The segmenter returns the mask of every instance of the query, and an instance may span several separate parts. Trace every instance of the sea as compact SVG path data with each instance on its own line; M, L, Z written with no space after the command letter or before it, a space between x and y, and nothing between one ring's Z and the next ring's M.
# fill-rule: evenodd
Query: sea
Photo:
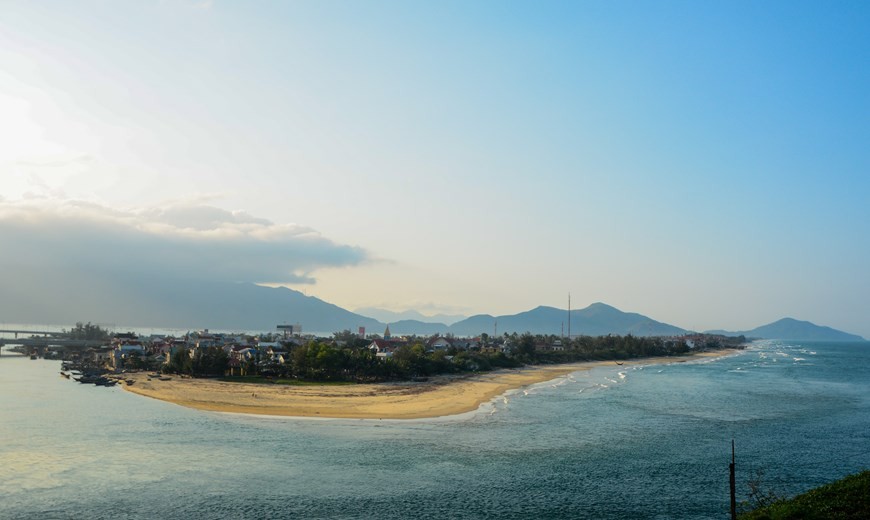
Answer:
M59 376L60 361L30 359L4 350L0 356L0 519L283 519L287 518L376 519L426 518L709 519L729 519L729 469L734 441L738 502L749 500L749 482L785 497L870 468L870 343L825 343L758 341L742 351L719 358L676 359L666 364L600 367L510 392L460 416L421 420L348 420L280 418L199 411L131 394L122 389L83 385Z

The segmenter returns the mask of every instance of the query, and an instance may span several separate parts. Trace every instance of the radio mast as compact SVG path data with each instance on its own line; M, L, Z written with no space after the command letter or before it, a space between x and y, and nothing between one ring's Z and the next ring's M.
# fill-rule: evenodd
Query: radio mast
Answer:
M571 300L570 291L568 294L568 339L570 343L571 337Z

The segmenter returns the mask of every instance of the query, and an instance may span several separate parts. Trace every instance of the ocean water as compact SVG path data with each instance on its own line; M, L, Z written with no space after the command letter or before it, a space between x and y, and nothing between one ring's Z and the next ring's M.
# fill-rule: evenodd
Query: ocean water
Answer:
M247 416L192 410L126 393L121 388L100 388L60 378L58 361L32 360L5 352L0 357L0 519L97 518L113 519L298 518L673 518L728 519L729 503L728 467L732 439L736 440L738 499L746 499L748 481L762 469L764 486L781 494L793 494L870 467L870 343L825 344L766 341L728 357L632 367L602 367L509 393L473 412L458 417L409 421L291 419Z

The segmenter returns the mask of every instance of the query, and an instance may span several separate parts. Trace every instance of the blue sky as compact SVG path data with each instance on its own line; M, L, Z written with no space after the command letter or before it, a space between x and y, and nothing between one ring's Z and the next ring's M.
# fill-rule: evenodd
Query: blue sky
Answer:
M246 251L255 243L268 262L239 252L248 264L213 270L241 281L283 283L350 309L367 306L451 313L515 313L541 304L564 307L570 290L575 308L599 301L688 328L750 328L788 315L870 336L870 150L869 6L862 2L251 2L158 0L134 2L0 2L0 139L0 225L19 231L25 214L33 234L65 217L84 230L110 222L151 234L150 247L186 239ZM59 260L54 272L75 269Z

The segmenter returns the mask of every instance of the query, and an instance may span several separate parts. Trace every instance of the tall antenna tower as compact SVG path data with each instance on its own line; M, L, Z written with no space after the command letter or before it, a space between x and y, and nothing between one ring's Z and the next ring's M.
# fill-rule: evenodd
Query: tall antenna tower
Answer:
M570 342L571 336L571 296L569 291L568 296L568 338Z

